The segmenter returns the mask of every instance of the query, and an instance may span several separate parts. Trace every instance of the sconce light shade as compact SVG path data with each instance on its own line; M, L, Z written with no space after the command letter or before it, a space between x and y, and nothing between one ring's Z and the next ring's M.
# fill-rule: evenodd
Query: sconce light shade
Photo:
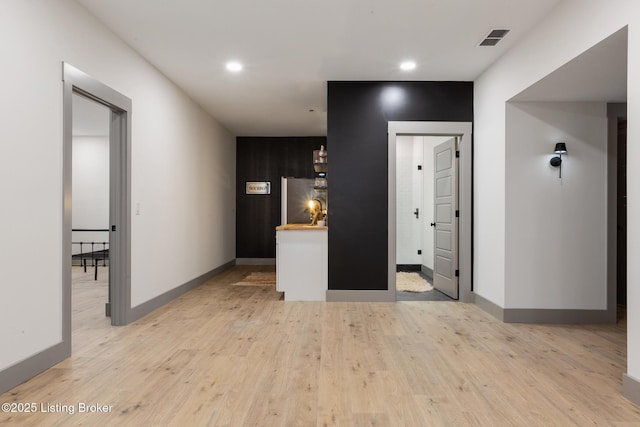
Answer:
M566 144L567 143L561 142L557 143L556 142L554 153L557 154L565 154L567 153Z
M554 153L557 155L550 159L551 166L555 167L559 167L559 178L563 177L562 176L562 155L567 153L566 143L560 142L555 145Z

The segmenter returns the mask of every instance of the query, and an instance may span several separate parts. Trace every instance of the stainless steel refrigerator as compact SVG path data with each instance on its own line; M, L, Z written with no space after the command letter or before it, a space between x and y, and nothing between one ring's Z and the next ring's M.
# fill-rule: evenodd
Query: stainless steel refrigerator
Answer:
M308 205L310 200L319 199L324 207L325 205L324 195L319 195L314 189L314 179L302 178L293 178L281 177L281 224L299 224L310 223L311 221Z

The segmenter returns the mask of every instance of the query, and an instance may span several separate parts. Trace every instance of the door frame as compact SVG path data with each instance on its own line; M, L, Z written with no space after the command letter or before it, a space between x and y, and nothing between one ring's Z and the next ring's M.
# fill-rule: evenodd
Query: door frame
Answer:
M109 283L111 295L111 324L115 326L128 324L132 320L131 299L131 134L131 121L132 103L130 99L67 63L63 63L63 182L62 279L63 308L62 337L69 354L71 354L71 300L72 282L71 275L72 197L72 98L75 93L100 103L111 110L110 127L110 229L110 278Z
M460 137L459 148L460 153L458 174L459 182L458 208L460 212L458 224L459 229L458 262L459 276L458 280L459 292L459 302L474 302L472 273L473 197L473 183L472 179L473 167L472 122L420 122L388 121L388 290L392 301L396 300L396 150L396 139L398 135L447 136Z
M615 323L617 319L618 263L617 251L618 243L618 225L617 220L618 216L618 197L617 193L618 185L618 121L621 119L627 120L627 102L622 103L607 103L607 310L607 318L609 322Z

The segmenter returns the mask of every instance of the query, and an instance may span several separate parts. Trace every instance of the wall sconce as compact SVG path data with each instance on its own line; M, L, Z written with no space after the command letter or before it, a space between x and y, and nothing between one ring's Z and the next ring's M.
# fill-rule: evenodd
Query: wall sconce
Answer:
M566 143L560 142L555 145L554 153L558 155L553 157L552 157L550 161L551 166L555 167L559 167L559 178L561 178L562 168L562 154L567 154Z

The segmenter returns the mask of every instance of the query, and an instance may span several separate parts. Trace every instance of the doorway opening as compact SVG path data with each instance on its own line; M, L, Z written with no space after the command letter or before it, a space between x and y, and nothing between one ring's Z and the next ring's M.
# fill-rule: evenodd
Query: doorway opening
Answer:
M131 132L130 128L131 100L72 66L63 62L63 256L62 260L63 290L63 341L66 353L71 354L72 308L72 261L79 249L73 249L73 242L85 241L83 251L93 253L94 261L88 260L92 272L100 277L106 275L107 260L95 260L108 252L108 288L111 304L106 309L111 316L111 324L115 326L129 323L131 316L131 226L130 178L131 174L130 138ZM75 112L73 107L74 99L98 104L107 111L108 123L108 147L98 148L104 158L105 150L108 157L108 184L102 179L102 186L108 186L108 204L103 198L102 205L108 205L108 215L102 212L102 221L108 218L106 226L96 223L96 231L74 231L73 215L80 215L74 204L74 184L73 131ZM99 233L88 240L77 235L80 233ZM101 168L105 168L105 159L103 158ZM84 272L84 261L80 261ZM90 241L95 242L92 249Z
M622 319L626 319L627 293L627 122L626 118L618 117L617 122L617 199L617 259L616 272L617 272L616 289L617 299L616 316L618 320Z
M388 288L398 300L459 300L465 302L473 302L471 261L472 223L472 143L471 134L472 124L467 122L389 122L389 154L388 158L389 212ZM398 288L397 270L406 270L423 277L436 288L436 292L420 296L407 294Z
M396 162L397 166L396 187L396 300L423 301L454 301L458 299L458 287L453 266L457 261L451 257L458 254L455 248L457 244L457 221L453 214L457 206L457 161L455 154L459 142L458 137L425 135L398 135L396 139ZM436 220L437 212L440 212L440 219ZM438 190L447 194L440 194L436 197ZM436 152L445 153L437 157ZM436 164L439 157L441 166Z
M73 312L72 319L73 331L101 326L110 315L109 296L109 256L110 148L109 128L110 110L102 104L74 93L72 104L72 126L73 130L72 149L72 261L72 302Z

